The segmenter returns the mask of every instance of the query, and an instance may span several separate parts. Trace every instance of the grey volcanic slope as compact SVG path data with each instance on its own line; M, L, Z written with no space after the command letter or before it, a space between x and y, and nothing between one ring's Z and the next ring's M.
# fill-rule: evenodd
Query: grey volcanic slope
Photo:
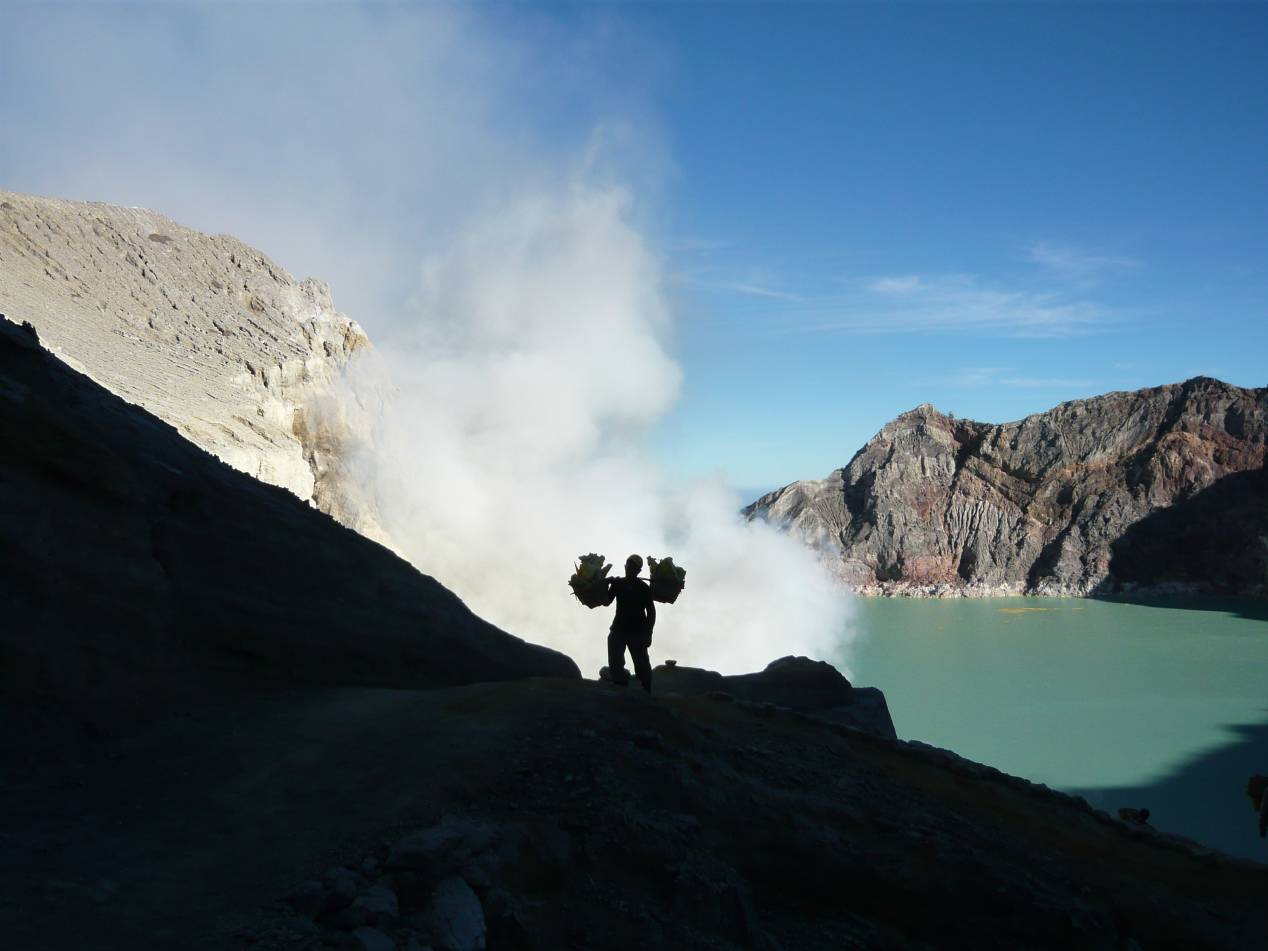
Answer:
M1268 436L1268 389L1243 389L1206 377L1182 383L1070 402L1016 422L994 425L953 418L926 404L891 421L842 468L820 481L799 481L760 498L745 513L781 525L822 550L824 559L847 581L865 593L1003 593L1072 594L1113 593L1142 588L1262 594L1268 581L1268 473L1265 469L1265 441Z
M59 704L105 717L111 708L148 709L208 684L286 680L309 684L431 687L538 675L578 677L575 663L557 652L525 643L473 615L455 595L382 547L315 511L288 492L235 471L178 435L177 431L67 367L40 347L33 331L0 319L0 672L0 700Z
M0 191L0 312L33 324L50 350L115 393L142 406L227 463L262 480L283 487L373 538L386 539L372 508L342 471L348 435L338 402L326 397L350 358L370 343L359 326L335 309L327 285L312 278L299 283L267 256L229 236L207 236L145 209L35 197Z
M679 698L625 691L582 680L534 679L436 690L303 689L222 705L193 705L187 716L157 721L135 735L96 740L84 761L61 771L47 765L0 787L0 935L13 950L179 949L183 951L468 948L527 951L674 949L825 951L840 949L1056 949L1181 951L1261 948L1268 929L1268 867L1195 851L1147 828L1127 827L1077 800L913 744L898 743L723 694ZM450 942L432 900L455 875L469 884L462 918L487 927L487 944ZM1254 815L1243 801L1248 839L1254 836Z

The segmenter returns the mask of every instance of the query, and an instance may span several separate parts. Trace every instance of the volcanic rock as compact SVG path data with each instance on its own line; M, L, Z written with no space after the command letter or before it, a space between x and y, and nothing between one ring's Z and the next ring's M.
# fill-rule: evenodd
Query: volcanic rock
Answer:
M861 593L940 595L1022 594L1110 594L1144 590L1262 594L1268 585L1268 472L1265 468L1265 441L1268 437L1268 388L1244 389L1201 376L1183 383L1069 402L1017 422L995 425L954 418L925 404L889 423L844 466L823 480L797 482L762 497L745 509L746 516L780 525L819 550L825 562Z
M462 878L454 876L442 880L437 886L427 912L427 919L436 945L443 951L484 951L486 943L486 925L483 910L477 896Z
M524 949L733 948L1125 948L1256 948L1268 926L1268 867L1226 858L1158 832L1130 827L1074 798L920 744L897 742L783 710L769 717L747 700L721 705L701 696L623 694L581 679L533 678L434 690L391 690L319 686L194 707L186 720L156 722L111 742L86 766L63 772L47 762L23 782L0 786L5 848L0 849L0 931L14 948L175 947L201 950L341 947L354 938L338 912L311 919L280 898L304 893L334 857L347 863L449 817L448 827L488 830L500 841L530 841L491 869L494 887L482 892L445 875L454 902L440 915L436 881L403 881L422 872L384 867L372 882L346 868L361 896L382 885L400 896L400 920L376 926L400 947L464 945L443 935L460 931L477 947L482 920L487 947ZM90 897L106 876L116 885L108 901ZM649 730L662 739L654 748L629 740Z
M355 436L347 418L354 405L336 385L351 357L370 345L360 326L335 309L328 286L315 279L297 281L264 254L231 237L204 235L144 209L34 197L0 191L0 310L15 320L32 322L53 354L127 400L141 405L202 448L241 471L288 490L364 534L385 540L375 509L346 472Z
M896 739L895 728L883 693L877 688L856 688L830 664L803 657L790 656L773 661L762 672L727 676L711 671L672 664L657 667L653 673L656 692L672 696L709 696L739 701L769 709L784 708L890 739Z
M0 577L0 702L55 708L88 724L194 702L200 691L271 683L388 686L433 686L538 675L577 677L576 664L555 651L527 644L478 618L452 593L378 544L340 525L283 490L235 471L180 436L174 429L66 366L42 349L34 332L0 319Z

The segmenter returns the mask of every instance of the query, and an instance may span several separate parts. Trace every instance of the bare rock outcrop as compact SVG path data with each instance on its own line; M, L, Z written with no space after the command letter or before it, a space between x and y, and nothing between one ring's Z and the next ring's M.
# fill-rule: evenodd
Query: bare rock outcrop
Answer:
M804 657L787 656L772 662L761 672L726 676L714 671L680 666L672 662L656 667L653 677L657 692L668 696L684 697L704 695L721 695L743 704L755 705L765 713L777 709L791 710L892 740L898 738L883 692L876 687L856 687L830 664Z
M526 643L474 615L457 596L383 547L319 513L287 492L236 471L178 435L173 428L51 357L40 345L34 329L0 319L0 572L0 715L15 737L19 710L70 712L80 722L100 723L132 714L145 717L201 694L282 685L429 687L531 676L579 677L575 663L556 651Z
M353 354L370 344L360 326L335 309L328 286L316 279L298 281L263 254L232 237L204 235L144 209L27 196L0 191L0 309L12 319L33 323L48 349L116 394L149 410L196 444L241 471L288 490L370 537L385 539L372 507L342 474L348 430L335 403L324 398Z
M944 595L1119 593L1138 589L1262 594L1268 586L1268 473L1265 469L1265 442L1268 437L1268 388L1245 389L1206 377L1182 383L1070 402L1013 423L994 425L953 418L925 404L891 421L842 468L820 481L799 481L760 498L745 510L747 517L780 524L818 549L845 581L864 593Z

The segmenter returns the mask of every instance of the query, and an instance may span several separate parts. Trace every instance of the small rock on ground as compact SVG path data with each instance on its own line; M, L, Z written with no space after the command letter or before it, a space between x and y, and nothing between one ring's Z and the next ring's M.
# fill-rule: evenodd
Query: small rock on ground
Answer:
M467 883L461 877L453 876L440 881L433 893L429 906L427 916L435 942L442 951L484 951L486 944L486 925L483 909L478 898Z
M359 927L353 933L354 939L359 943L358 947L364 951L396 951L395 942L386 934L374 927Z

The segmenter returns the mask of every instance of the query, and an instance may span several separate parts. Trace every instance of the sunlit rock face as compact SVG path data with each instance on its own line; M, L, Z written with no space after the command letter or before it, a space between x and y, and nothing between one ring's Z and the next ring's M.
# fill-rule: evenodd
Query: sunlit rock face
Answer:
M349 433L335 402L324 398L354 353L370 344L360 326L335 309L328 286L314 278L298 282L269 258L232 237L203 235L148 210L33 197L0 191L0 307L11 319L33 323L48 349L117 394L146 408L198 445L239 470L286 489L363 533L382 539L376 515L341 473Z
M1183 383L1074 401L1012 423L994 425L953 418L925 404L889 423L844 466L821 481L796 482L759 499L745 510L748 517L778 523L817 547L842 577L863 593L941 595L1110 593L1136 589L1263 593L1268 581L1268 480L1265 476L1265 440L1268 435L1268 389L1243 389L1206 377Z

